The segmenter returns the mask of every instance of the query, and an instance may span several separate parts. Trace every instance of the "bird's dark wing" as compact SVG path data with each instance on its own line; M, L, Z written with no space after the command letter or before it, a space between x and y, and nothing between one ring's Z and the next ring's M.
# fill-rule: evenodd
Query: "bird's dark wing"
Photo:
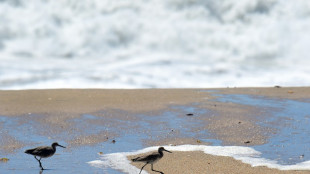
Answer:
M26 150L25 153L33 155L42 155L43 150L45 150L50 147L46 146L41 146L36 148Z
M134 159L131 160L134 162L136 162L134 161L139 162L150 162L158 158L159 154L155 152L155 153L148 155L140 157L138 157Z

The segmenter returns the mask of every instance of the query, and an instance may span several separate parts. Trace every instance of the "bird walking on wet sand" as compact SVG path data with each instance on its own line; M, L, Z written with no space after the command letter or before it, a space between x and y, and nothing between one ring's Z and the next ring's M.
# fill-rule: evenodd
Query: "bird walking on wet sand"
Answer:
M67 148L63 146L58 144L59 143L55 142L50 146L41 146L31 149L26 150L25 153L29 154L34 156L34 157L39 163L41 170L44 170L40 161L43 158L47 158L53 156L56 151L56 146L62 147L63 148ZM40 159L36 158L39 157L40 157Z
M165 147L159 147L158 150L158 152L155 152L149 155L135 158L136 159L132 159L133 162L142 162L146 163L141 169L139 174L141 173L143 169L147 164L151 164L151 167L152 171L158 172L159 173L164 174L163 172L159 171L153 169L153 164L155 163L163 157L163 151L165 151L171 153L173 153L167 150L163 148Z

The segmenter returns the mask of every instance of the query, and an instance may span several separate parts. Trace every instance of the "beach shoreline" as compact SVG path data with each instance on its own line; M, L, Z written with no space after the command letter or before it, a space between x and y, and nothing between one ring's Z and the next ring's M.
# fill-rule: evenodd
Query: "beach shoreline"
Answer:
M113 147L112 139L117 143L125 143L122 132L128 132L142 135L141 145L134 148L136 150L143 147L166 145L182 145L186 144L201 145L213 145L217 143L226 146L242 146L249 147L266 144L278 131L271 126L263 126L257 123L271 116L269 111L263 111L258 107L229 102L216 101L217 95L244 95L257 96L265 98L272 98L280 101L285 99L310 102L310 87L272 87L270 88L227 88L205 89L94 89L61 89L39 90L0 90L0 126L2 130L1 135L1 153L6 154L17 154L25 147L48 142L55 139L66 143L69 148L78 148L110 143L109 146ZM158 167L169 173L177 173L183 170L175 170L175 165L180 166L187 164L195 167L195 173L202 173L206 170L215 173L226 173L230 171L235 171L247 173L285 173L289 172L263 167L253 167L230 158L214 156L198 152L177 152L172 155L168 154L163 160L163 164L158 163ZM161 132L157 132L156 125L161 125ZM195 160L188 161L184 156L189 156ZM151 129L140 125L153 125ZM310 173L307 171L296 171L296 173ZM165 121L166 117L170 118L166 125ZM262 117L257 117L258 113ZM31 139L28 143L26 139ZM95 150L99 152L100 148ZM208 168L199 168L203 166Z

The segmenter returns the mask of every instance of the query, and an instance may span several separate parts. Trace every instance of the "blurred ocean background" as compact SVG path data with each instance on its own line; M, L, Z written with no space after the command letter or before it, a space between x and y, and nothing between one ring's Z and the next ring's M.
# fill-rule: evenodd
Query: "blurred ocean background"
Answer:
M181 88L267 86L279 85L284 86L310 86L310 0L149 0L89 0L85 1L77 0L0 0L0 89L69 88Z

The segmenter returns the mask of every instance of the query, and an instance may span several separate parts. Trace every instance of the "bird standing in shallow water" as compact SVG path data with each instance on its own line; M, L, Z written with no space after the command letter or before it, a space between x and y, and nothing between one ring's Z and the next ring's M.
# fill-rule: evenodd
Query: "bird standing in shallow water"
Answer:
M61 146L59 147L67 148L63 146L58 144L59 143L55 142L50 146L41 146L31 149L26 150L25 153L32 155L34 155L34 158L38 161L42 171L43 170L44 170L40 161L43 158L47 158L53 156L56 151L56 146ZM39 160L37 157L37 156L41 158Z
M159 147L158 152L153 153L149 155L135 158L136 159L132 159L133 162L142 162L146 163L141 169L139 174L141 173L143 169L147 164L151 164L151 167L152 171L158 172L162 174L164 174L163 172L159 171L153 169L153 164L155 163L163 157L163 151L165 151L171 153L173 153L167 150L163 148L165 147Z

